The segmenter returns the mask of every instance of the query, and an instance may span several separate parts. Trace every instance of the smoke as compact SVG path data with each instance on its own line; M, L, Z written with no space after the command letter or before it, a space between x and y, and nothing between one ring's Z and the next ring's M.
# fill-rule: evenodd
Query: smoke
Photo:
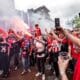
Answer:
M8 30L10 27L10 23L9 22L11 18L12 17L16 15L16 11L14 5L14 0L0 0L0 27L4 29L4 30Z
M4 16L9 17L16 15L15 14L15 9L14 4L14 0L0 0L0 17L6 17Z

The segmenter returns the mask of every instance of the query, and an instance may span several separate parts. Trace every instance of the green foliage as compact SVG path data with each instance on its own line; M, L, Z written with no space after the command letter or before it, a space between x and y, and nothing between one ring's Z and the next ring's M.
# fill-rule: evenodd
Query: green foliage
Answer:
M80 19L77 15L72 22L74 24L75 24L76 29L77 28L80 28Z

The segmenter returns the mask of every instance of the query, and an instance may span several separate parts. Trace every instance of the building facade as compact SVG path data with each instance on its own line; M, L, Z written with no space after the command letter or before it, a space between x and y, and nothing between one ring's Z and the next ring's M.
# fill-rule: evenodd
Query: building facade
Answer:
M50 18L49 11L45 6L42 6L36 9L29 9L27 13L28 15L28 24L34 28L35 24L39 24L40 27L43 33L44 33L45 28L47 28L49 30L52 28L54 28L54 21Z

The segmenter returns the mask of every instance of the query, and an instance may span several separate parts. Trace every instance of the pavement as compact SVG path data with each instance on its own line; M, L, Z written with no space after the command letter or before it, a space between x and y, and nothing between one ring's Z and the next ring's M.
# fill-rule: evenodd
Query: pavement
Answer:
M21 75L22 69L23 68L18 68L18 70L17 71L11 70L10 75L8 78L0 78L0 80L42 80L41 77L42 76L36 77L35 76L36 72L37 74L37 68L35 67L31 67L31 72L28 72L23 75ZM46 65L46 73L45 71L46 76L46 80L55 80L55 75L53 75L51 71L48 69L50 69L48 65ZM70 78L70 80L71 80L71 79Z

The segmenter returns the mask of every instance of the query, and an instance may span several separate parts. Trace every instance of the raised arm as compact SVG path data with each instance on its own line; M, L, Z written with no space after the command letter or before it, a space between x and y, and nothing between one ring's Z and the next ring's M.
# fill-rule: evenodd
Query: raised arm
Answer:
M56 35L54 31L52 31L53 36L57 41L62 42L62 39L61 39Z
M80 46L80 39L76 37L71 34L66 30L63 30L64 34L74 43L79 46Z

